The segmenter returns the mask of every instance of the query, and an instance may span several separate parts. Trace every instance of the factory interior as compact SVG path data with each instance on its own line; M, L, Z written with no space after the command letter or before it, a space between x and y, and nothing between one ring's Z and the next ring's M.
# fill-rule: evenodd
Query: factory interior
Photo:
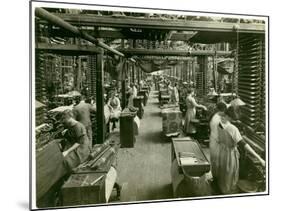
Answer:
M267 190L266 165L266 91L266 25L262 19L246 19L236 16L232 18L212 16L197 16L177 14L128 12L104 10L46 8L36 7L33 21L34 39L34 111L35 138L34 143L35 156L36 204L38 208L170 200L220 196L237 194L261 193ZM211 122L216 114L220 120L214 128ZM212 143L216 138L216 145L212 150ZM229 127L235 132L226 132Z

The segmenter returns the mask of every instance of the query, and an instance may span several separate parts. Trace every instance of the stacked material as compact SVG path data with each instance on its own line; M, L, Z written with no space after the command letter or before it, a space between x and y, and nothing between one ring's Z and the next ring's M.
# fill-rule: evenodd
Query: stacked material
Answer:
M93 147L92 152L90 155L89 160L79 165L74 171L76 173L81 173L97 171L101 172L102 171L107 172L110 167L113 161L115 155L117 151L117 146L112 146L112 144L107 141L105 143L101 144L97 144Z
M88 64L86 73L87 75L87 89L88 87L87 97L89 97L93 99L96 103L96 96L97 92L96 87L96 82L97 64L97 56L95 55L90 55L92 56L88 56L87 64L87 66ZM91 113L92 128L92 132L93 138L92 136L93 143L97 143L97 129L96 131L97 125L97 120L96 115L94 112L92 115Z
M262 46L261 57L261 66L260 83L261 88L260 93L261 93L260 104L260 120L262 128L257 128L258 131L262 131L265 132L266 118L266 82L265 59L265 42L263 39L261 45Z
M35 72L35 99L39 101L37 101L35 102L36 110L36 126L40 125L41 124L45 121L47 109L45 105L41 103L46 103L47 96L45 79L46 71L45 72L46 66L46 62L47 58L45 57L44 53L40 51L36 51Z
M167 89L160 88L159 95L159 101L160 105L162 105L168 103L170 99L170 97L169 93Z
M41 126L36 127L35 133L36 135L36 150L39 151L43 149L47 144L57 139L61 138L61 133L64 129L64 128L60 120L61 111L62 112L67 107L59 107L57 108L52 110L47 113L47 115L45 123L40 125Z
M61 113L66 110L72 110L73 106L72 105L70 106L60 106L49 111L49 113L56 114Z
M36 100L35 103L36 113L35 111L36 117L36 121L35 119L36 126L43 124L46 118L46 105L45 105L42 103Z
M42 148L51 141L53 140L52 134L53 126L49 124L43 124L39 126L38 126L35 131L36 139L36 149L39 150Z
M179 109L178 107L174 108L170 108L164 109L162 111L162 126L163 134L166 135L171 133L175 133L180 132L181 127L182 123L182 113Z
M46 62L47 58L42 51L36 51L35 72L35 98L40 101L43 102L45 97L46 97L46 88L44 78L45 80L45 76Z
M208 66L208 57L206 56L198 56L197 60L199 65L199 70L200 71L196 72L196 87L197 95L199 96L203 96L207 94L207 86L208 80L207 76Z
M247 104L241 108L242 114L241 121L251 127L255 129L259 128L261 123L265 126L265 63L264 50L265 46L264 37L257 35L253 35L249 36L243 36L239 37L238 65L238 94L241 99Z
M95 100L96 96L96 81L97 63L97 57L96 55L92 55L88 57L88 61L87 76L87 82L89 90L88 95L88 97L94 97Z

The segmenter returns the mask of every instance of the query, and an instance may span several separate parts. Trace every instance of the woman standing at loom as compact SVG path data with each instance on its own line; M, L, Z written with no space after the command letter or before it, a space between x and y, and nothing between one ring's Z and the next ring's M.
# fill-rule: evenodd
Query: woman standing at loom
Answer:
M203 105L197 104L197 103L194 97L194 90L192 89L188 89L187 92L186 105L187 109L185 117L184 128L184 132L188 135L193 135L196 133L196 129L192 122L193 119L194 121L196 114L196 107L205 109L203 110L207 110L207 108Z
M216 185L217 179L217 174L216 170L218 169L217 164L218 166L218 153L219 155L218 146L218 126L221 120L220 113L225 111L227 109L227 105L223 102L218 102L216 108L216 112L211 116L210 121L210 139L209 137L210 142L209 147L210 145L210 153L211 169L213 180L213 181Z
M177 84L176 82L174 85L174 87L171 87L171 94L170 101L173 105L174 104L178 105L179 99L179 94Z
M262 166L265 166L265 161L245 142L242 137L237 127L230 122L235 119L235 113L233 107L229 107L225 112L220 112L221 121L218 126L218 165L216 166L217 178L217 182L221 192L224 194L230 194L236 192L236 187L239 177L239 154L238 147L243 147L245 150L258 159Z
M119 99L116 95L116 91L112 91L110 94L110 97L107 104L110 110L110 120L113 124L112 125L112 132L116 127L116 123L118 120L120 116L121 112L120 100Z

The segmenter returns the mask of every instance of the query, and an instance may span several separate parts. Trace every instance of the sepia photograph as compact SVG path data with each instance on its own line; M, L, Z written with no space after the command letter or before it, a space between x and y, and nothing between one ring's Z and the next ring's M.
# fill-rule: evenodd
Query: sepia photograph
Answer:
M30 148L31 156L31 209L43 209L171 201L203 199L265 195L269 195L268 130L268 25L269 17L249 14L230 14L130 7L76 4L32 1L30 5L30 36L31 130Z

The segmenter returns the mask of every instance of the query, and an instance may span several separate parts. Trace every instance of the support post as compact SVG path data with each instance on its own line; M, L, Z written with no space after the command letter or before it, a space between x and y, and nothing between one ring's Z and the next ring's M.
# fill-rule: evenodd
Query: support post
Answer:
M125 79L122 79L121 87L122 99L122 108L123 110L126 106L126 83Z
M217 84L216 75L217 69L216 60L216 56L217 55L213 56L213 80L214 90L217 91Z
M126 106L126 100L127 102L126 96L127 98L126 93L126 80L125 78L127 77L122 77L121 86L121 95L122 93L121 105L123 110ZM125 64L124 63L123 68L125 68L128 66ZM121 70L124 72L125 72L127 71Z
M135 66L136 65L132 64L132 82L135 83Z
M141 71L140 67L138 67L138 85L140 88L140 71Z
M97 141L96 139L97 144L102 144L105 140L105 127L104 108L104 78L103 59L103 50L101 50L101 53L97 55L97 65L96 72L97 70L96 77L96 97L97 111L96 115L97 119Z

